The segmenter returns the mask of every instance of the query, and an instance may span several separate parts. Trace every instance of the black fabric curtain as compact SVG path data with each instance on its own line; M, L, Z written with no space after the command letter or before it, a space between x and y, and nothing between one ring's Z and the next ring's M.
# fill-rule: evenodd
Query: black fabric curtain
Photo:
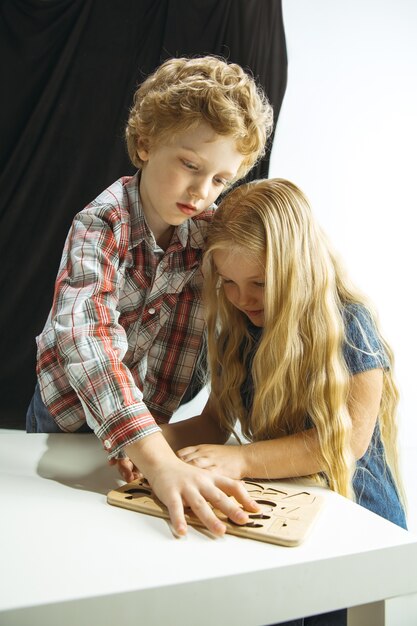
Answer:
M273 105L276 122L286 88L287 59L281 0L2 0L0 4L0 71L2 90L0 109L0 284L1 293L0 428L24 428L26 410L35 386L35 336L41 331L51 306L55 278L65 238L74 215L118 177L134 173L124 146L124 128L133 94L139 83L166 58L185 55L218 54L249 69L263 87ZM267 177L269 153L249 177Z

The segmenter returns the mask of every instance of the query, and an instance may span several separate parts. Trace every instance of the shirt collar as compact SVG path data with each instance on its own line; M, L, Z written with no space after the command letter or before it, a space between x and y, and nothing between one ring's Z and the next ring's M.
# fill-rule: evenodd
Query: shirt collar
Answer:
M199 249L203 247L204 243L206 229L201 227L200 216L204 216L206 213L205 211L196 218L189 219L178 226L175 230L174 237L176 236L179 241L184 248L187 246L188 242L191 247Z
M135 248L144 240L150 240L152 236L145 219L140 199L139 193L140 171L137 172L130 178L124 186L124 193L126 197L126 202L129 209L131 228L131 237L130 248Z

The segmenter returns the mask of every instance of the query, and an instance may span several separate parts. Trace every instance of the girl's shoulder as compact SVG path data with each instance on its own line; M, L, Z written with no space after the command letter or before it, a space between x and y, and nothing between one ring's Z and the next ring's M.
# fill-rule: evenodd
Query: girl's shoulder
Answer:
M345 340L343 348L344 357L348 368L351 374L356 374L365 371L377 368L389 369L390 365L388 357L384 349L382 341L375 321L371 313L363 304L357 303L349 303L344 306L342 313L345 329Z

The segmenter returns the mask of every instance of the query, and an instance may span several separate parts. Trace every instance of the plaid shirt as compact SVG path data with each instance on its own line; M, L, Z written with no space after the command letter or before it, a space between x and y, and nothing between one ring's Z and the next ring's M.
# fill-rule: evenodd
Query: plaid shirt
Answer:
M38 350L37 371L43 401L61 429L67 432L74 432L86 421L100 439L111 458L119 454L125 446L160 429L157 423L168 422L190 382L196 360L201 348L204 323L201 299L202 275L200 265L205 235L214 211L214 206L176 228L168 249L164 252L158 248L143 216L138 190L139 173L134 176L119 179L75 217L66 242L56 282L53 306L43 331L37 339Z

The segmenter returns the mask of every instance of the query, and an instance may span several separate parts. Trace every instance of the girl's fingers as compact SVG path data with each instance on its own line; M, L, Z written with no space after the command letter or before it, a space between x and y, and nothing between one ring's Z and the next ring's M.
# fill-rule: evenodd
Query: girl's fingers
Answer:
M207 467L209 462L206 456L203 456L202 452L199 448L195 447L184 448L184 449L177 452L177 456L184 462L189 464L193 464L199 467L203 468Z
M183 460L184 460L194 454L198 449L198 448L194 446L190 446L179 450L177 452L177 456Z
M212 463L210 460L205 457L196 457L190 458L184 462L191 464L197 467L199 467L203 469L208 469L208 468Z

